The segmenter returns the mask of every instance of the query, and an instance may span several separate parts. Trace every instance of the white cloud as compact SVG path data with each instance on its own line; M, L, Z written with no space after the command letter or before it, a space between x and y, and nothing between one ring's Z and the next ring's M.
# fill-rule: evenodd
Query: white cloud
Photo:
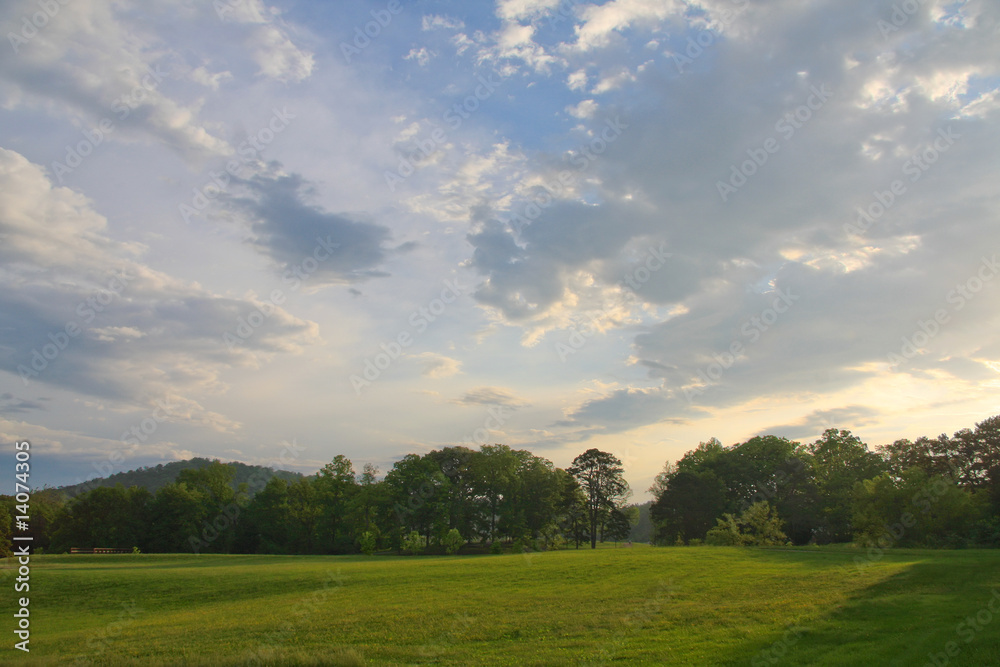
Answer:
M460 30L465 27L465 23L458 18L441 15L425 15L422 19L422 30L427 31L438 29Z
M562 0L498 0L497 4L496 15L500 18L506 21L515 21L532 18L558 8Z
M574 46L579 50L587 51L606 46L612 34L640 24L651 26L672 16L683 14L684 4L671 0L613 0L602 5L586 5L581 13L582 23L575 28L577 40Z
M410 50L404 58L404 60L415 60L419 66L424 67L437 55L430 51L425 46L418 49L416 48Z
M588 79L586 72L583 68L570 74L567 78L567 87L571 90L581 90L586 88Z
M598 104L592 99L584 100L575 105L566 108L567 113L576 118L583 119L593 118L598 110Z

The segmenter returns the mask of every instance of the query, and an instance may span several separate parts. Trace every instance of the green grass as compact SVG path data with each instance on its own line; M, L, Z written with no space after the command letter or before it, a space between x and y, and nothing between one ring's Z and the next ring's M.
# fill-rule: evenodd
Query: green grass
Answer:
M7 644L0 651L0 664L68 664L80 657L95 664L196 665L276 664L281 665L541 665L564 664L923 665L953 641L960 652L949 665L991 665L1000 661L1000 614L982 627L959 634L959 623L986 608L994 589L1000 589L1000 552L897 550L860 571L853 561L861 551L842 549L635 548L549 552L527 556L387 557L161 556L40 556L31 558L31 656L12 649L14 598L10 577L3 577L2 613Z

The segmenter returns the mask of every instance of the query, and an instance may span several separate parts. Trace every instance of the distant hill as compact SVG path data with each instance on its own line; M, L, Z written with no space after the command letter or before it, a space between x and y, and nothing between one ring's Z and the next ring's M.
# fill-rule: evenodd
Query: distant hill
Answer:
M73 485L57 487L54 491L65 497L72 497L99 487L113 487L119 483L127 488L133 486L144 488L154 493L162 487L175 481L181 471L187 469L200 469L212 463L212 459L194 458L189 460L171 462L114 474L106 478L99 478ZM248 483L255 475L261 475L268 480L272 477L278 477L292 482L305 477L299 473L236 462L224 463L235 470L235 476L232 485L235 491L241 483Z

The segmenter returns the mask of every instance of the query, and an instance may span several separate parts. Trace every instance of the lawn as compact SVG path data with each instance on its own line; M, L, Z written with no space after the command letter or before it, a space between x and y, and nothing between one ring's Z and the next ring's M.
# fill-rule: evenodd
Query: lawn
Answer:
M1000 623L988 606L995 589L1000 597L1000 552L896 550L860 569L855 561L863 552L847 549L652 548L636 547L529 554L440 557L312 557L181 555L41 556L31 558L31 656L13 649L12 618L15 596L9 571L2 577L6 643L0 654L1 664L183 664L220 666L241 664L390 665L544 665L561 664L924 665L934 653L940 665L991 665L1000 662Z

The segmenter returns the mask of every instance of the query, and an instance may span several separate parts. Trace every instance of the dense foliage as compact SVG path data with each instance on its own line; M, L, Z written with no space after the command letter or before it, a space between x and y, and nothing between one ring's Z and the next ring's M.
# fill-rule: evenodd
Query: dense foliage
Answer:
M824 543L853 541L866 546L1000 546L1000 415L949 436L898 441L872 450L849 431L830 429L808 446L774 436L760 436L727 448L714 439L699 445L674 464L668 463L651 488L655 500L650 510L656 541L661 544L688 544L704 541L720 544Z
M456 553L462 546L534 548L556 548L571 542L626 539L632 528L631 513L623 505L630 492L621 475L621 462L608 453L589 450L603 464L596 483L591 468L568 472L554 467L549 460L502 445L486 445L477 450L457 446L401 458L382 479L377 469L367 464L358 475L351 461L339 454L314 476L289 479L266 470L237 483L237 468L217 461L182 468L174 480L153 491L135 486L100 486L62 503L63 496L55 492L33 498L33 512L47 512L46 530L37 529L39 517L31 517L37 546L52 551L99 547L137 548L145 552L320 554L380 551Z
M830 429L809 445L766 434L729 447L712 438L664 468L650 489L655 500L641 506L625 505L631 494L618 458L596 449L586 450L566 471L529 452L497 444L475 450L459 446L404 456L383 476L370 464L357 474L351 461L339 454L313 477L201 459L180 467L169 483L157 467L154 488L101 485L71 497L62 490L44 490L32 495L30 524L35 548L60 552L75 547L135 547L148 552L317 554L394 551L405 553L575 547L589 542L649 539L658 544L764 545L851 542L882 549L893 546L1000 546L1000 415L946 437L901 440L872 449L847 430ZM17 511L12 497L1 497L0 536L8 534Z

